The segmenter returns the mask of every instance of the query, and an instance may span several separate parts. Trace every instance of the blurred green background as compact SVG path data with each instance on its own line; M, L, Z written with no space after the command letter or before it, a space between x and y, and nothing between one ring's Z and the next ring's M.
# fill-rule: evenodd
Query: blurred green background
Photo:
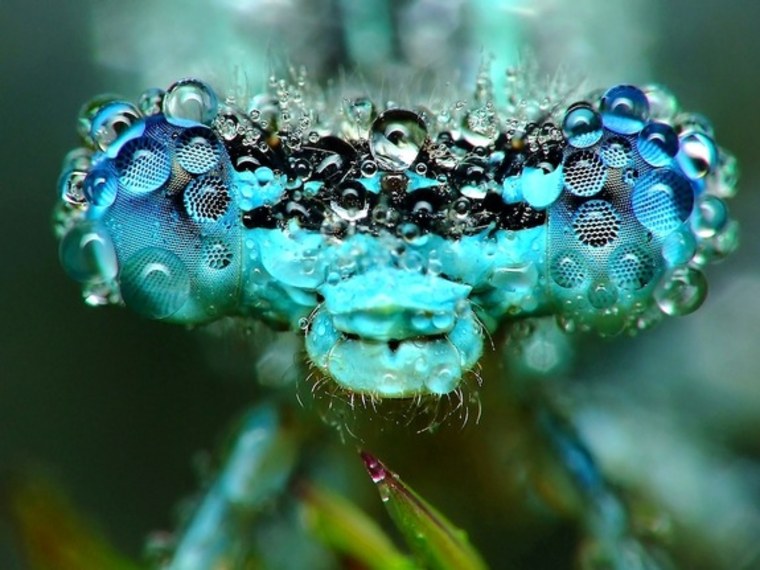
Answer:
M136 84L137 73L104 65L95 56L96 22L91 15L92 2L77 0L49 3L0 0L0 134L0 195L8 213L0 226L3 267L0 273L0 473L6 476L29 466L51 475L122 550L137 556L148 531L172 527L176 501L197 489L193 461L199 451L213 449L225 424L255 394L246 369L225 377L208 364L198 336L179 328L142 320L124 310L85 308L76 285L60 269L50 221L60 160L76 144L75 119L80 105L97 93L127 88L126 96L135 97L144 85ZM760 256L760 103L760 3L743 0L718 1L675 0L649 3L651 42L641 49L640 57L650 61L651 76L630 78L656 80L670 87L686 109L703 112L715 125L719 143L736 154L742 168L739 196L730 203L731 213L742 222L741 251L722 264L708 269L711 292L705 305L696 315L666 323L641 338L596 342L580 360L574 381L612 385L618 395L689 415L706 435L724 443L736 456L756 461L760 456ZM0 526L0 569L17 568L7 529ZM263 37L250 39L268 49Z

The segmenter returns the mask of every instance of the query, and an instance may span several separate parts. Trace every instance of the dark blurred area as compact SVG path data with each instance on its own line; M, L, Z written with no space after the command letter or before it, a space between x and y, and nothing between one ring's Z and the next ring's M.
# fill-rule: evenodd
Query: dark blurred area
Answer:
M76 144L75 121L79 107L95 94L132 86L127 96L134 97L144 85L134 85L136 74L99 65L94 55L93 2L81 0L44 4L5 0L0 5L0 63L3 148L0 157L0 195L8 209L0 242L4 264L0 285L0 483L29 471L50 476L120 549L138 558L150 530L173 528L177 501L196 490L198 452L214 449L226 425L258 392L254 382L242 380L254 367L223 377L199 348L202 338L181 328L148 321L116 308L92 309L81 303L79 287L60 270L50 221L62 156ZM757 111L760 3L675 0L657 4L651 19L652 42L640 56L651 60L651 79L669 86L686 109L704 113L714 123L719 144L735 153L742 169L739 194L730 204L731 212L741 222L742 246L728 261L708 269L711 292L704 307L693 316L669 321L639 338L595 341L578 362L575 383L604 384L619 397L652 403L656 410L693 410L694 425L737 457L753 462L760 460L760 371L757 352L760 341L760 193L760 115ZM13 553L12 534L0 516L0 569L24 568ZM468 432L479 428L471 421Z

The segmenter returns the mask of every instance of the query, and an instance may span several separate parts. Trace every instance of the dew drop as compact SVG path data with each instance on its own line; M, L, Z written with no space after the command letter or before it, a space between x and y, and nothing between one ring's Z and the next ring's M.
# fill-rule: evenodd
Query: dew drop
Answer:
M672 316L680 316L688 314L699 308L707 296L707 282L702 272L697 269L689 267L678 267L671 270L664 275L654 292L655 301L662 312Z
M588 299L590 304L597 309L606 309L613 306L617 302L618 296L617 287L608 281L600 281L591 286L588 292Z
M696 252L697 244L693 233L683 226L666 237L663 243L662 250L663 257L670 267L684 265L690 261Z
M190 297L190 278L184 263L174 254L166 249L151 247L138 251L127 260L121 273L121 292L127 306L146 317L157 319L167 318L177 312Z
M89 203L101 207L106 207L111 205L115 200L118 189L118 180L114 173L107 167L101 166L90 171L84 181L83 189L84 195Z
M179 126L186 126L190 123L199 123L210 125L216 115L218 107L218 101L215 92L205 83L196 79L183 79L173 84L167 91L163 100L163 112L169 122Z
M62 265L68 275L77 281L84 283L102 283L114 279L118 272L118 263L114 246L109 233L97 223L88 221L76 225L63 237L59 249L59 257Z
M698 179L702 178L714 169L718 160L718 153L714 142L708 135L698 132L690 132L680 136L680 149L676 156L676 159L681 169L688 178L693 179Z
M660 122L649 122L639 134L636 142L638 151L641 156L646 162L655 167L659 167L668 165L676 155L679 149L679 143L677 135L671 126Z
M580 103L570 107L563 120L562 129L564 135L571 146L578 148L584 148L589 147L595 144L601 139L603 132L601 116L589 105L585 103Z
M149 88L140 95L138 102L138 107L143 114L147 116L150 116L158 114L162 111L163 99L165 94L164 90L157 88Z
M604 127L619 134L631 134L638 133L643 127L649 116L649 103L645 94L637 87L630 85L619 85L609 89L602 97L600 106Z
M118 137L121 134L127 130L141 118L140 111L131 103L124 101L113 101L101 107L95 115L92 120L90 131L90 137L100 150L106 150Z
M419 115L411 111L400 109L391 109L381 114L373 123L370 130L370 150L381 169L397 172L408 169L417 158L427 137L426 127Z
M649 103L650 114L650 118L654 120L670 122L675 116L678 111L678 103L676 98L670 90L663 86L658 84L651 84L642 89Z
M692 219L692 227L697 236L704 239L711 238L723 230L727 223L729 218L727 209L725 204L720 198L710 195L705 195L699 200Z

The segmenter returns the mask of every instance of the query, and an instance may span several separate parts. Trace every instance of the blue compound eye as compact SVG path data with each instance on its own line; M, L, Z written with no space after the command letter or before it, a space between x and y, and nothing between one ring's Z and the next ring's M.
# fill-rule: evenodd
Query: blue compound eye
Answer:
M449 393L476 366L486 346L485 336L507 322L552 313L566 330L596 330L605 335L644 328L664 316L693 312L705 297L704 263L731 252L736 242L736 224L729 217L723 198L732 194L736 176L735 160L715 145L708 123L678 110L676 101L661 88L613 87L603 95L599 108L584 100L532 122L508 116L492 102L444 118L396 107L384 109L364 98L346 104L340 115L314 118L303 95L280 101L276 93L257 96L242 107L227 97L222 108L214 91L200 80L185 79L163 90L148 90L137 106L110 97L86 106L79 123L87 146L67 156L61 178L61 261L69 274L84 285L86 298L95 303L119 301L146 317L184 323L202 323L225 317L252 318L303 332L308 356L315 368L349 391L396 398ZM291 105L297 99L303 119L295 122Z

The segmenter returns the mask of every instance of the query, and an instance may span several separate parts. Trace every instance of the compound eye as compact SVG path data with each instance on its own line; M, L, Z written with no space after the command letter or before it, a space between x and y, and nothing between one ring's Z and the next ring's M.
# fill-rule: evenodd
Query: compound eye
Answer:
M701 269L710 258L722 256L736 245L718 181L728 174L719 167L718 151L710 135L692 122L679 124L679 113L656 113L657 120L650 120L650 103L647 93L658 93L623 84L607 90L596 108L591 102L572 105L564 116L563 131L567 144L563 160L563 193L548 209L548 267L549 283L562 323L612 334L624 329L643 328L665 315L684 314L695 310L705 297L706 283ZM708 231L701 231L702 221L707 219ZM652 108L659 109L661 104L652 100ZM733 161L726 155L729 168Z

